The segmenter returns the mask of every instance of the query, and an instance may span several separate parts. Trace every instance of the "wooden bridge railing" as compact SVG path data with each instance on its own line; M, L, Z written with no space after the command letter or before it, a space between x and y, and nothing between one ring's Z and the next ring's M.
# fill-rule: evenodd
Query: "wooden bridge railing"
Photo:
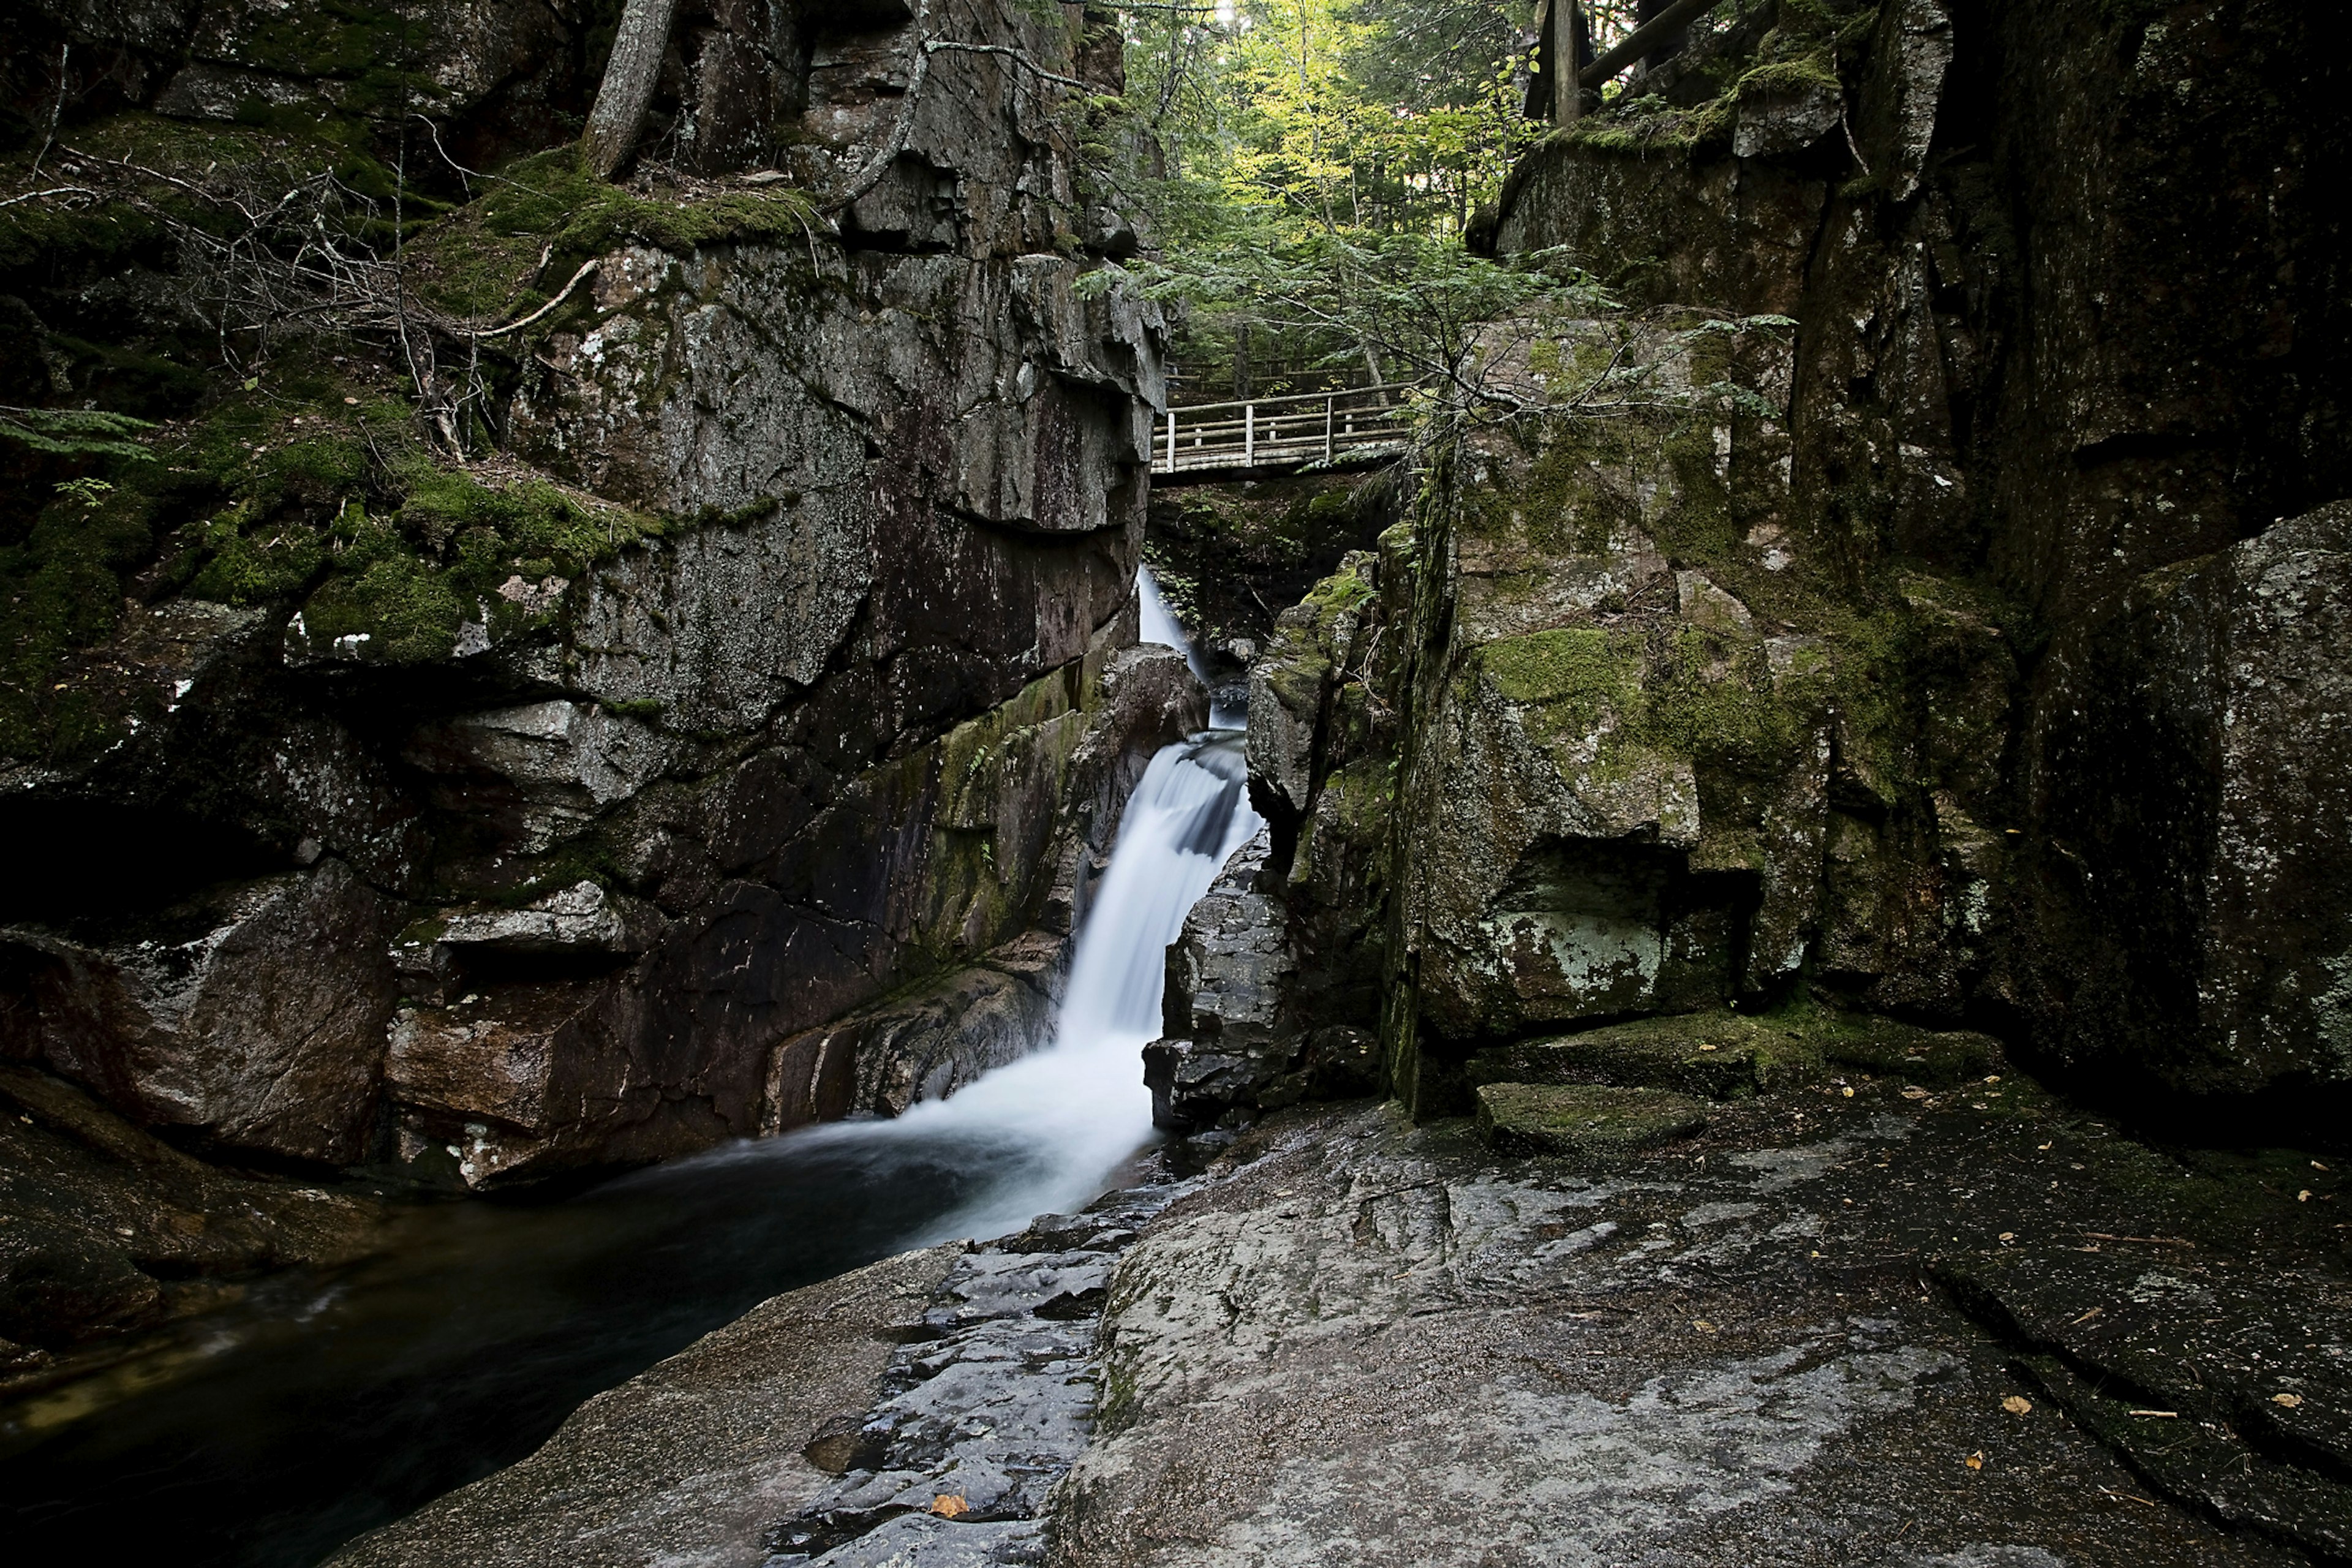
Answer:
M1328 392L1173 407L1161 418L1154 439L1152 472L1160 477L1200 472L1299 468L1311 463L1333 463L1396 447L1409 432L1402 406L1410 385L1395 384Z

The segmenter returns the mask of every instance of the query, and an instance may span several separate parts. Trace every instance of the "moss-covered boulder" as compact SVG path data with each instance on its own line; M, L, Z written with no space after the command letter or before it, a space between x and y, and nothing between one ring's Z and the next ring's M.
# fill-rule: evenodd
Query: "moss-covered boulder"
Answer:
M1594 1163L1612 1163L1700 1130L1706 1122L1706 1109L1701 1101L1668 1090L1583 1085L1560 1086L1503 1082L1482 1085L1475 1095L1477 1133L1490 1147L1502 1153L1562 1155Z
M1667 1089L1717 1100L1738 1098L1819 1078L1834 1063L1924 1084L1949 1084L1994 1071L2002 1060L1996 1040L1970 1031L1934 1031L1895 1020L1804 1005L1758 1016L1721 1011L1638 1019L1571 1035L1541 1037L1481 1050L1469 1057L1464 1071L1469 1083L1593 1084Z

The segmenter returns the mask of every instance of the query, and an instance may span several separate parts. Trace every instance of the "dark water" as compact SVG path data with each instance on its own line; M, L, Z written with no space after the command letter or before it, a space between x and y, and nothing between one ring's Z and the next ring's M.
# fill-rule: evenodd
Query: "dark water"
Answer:
M331 1275L282 1278L58 1399L97 1398L90 1413L28 1432L26 1410L0 1413L0 1559L11 1564L160 1563L294 1568L462 1483L527 1455L578 1405L774 1294L906 1248L960 1234L959 1215L1033 1180L1039 1152L1027 1139L976 1137L971 1129L875 1141L845 1127L718 1152L634 1174L563 1202L530 1207L456 1203L404 1215L392 1253Z

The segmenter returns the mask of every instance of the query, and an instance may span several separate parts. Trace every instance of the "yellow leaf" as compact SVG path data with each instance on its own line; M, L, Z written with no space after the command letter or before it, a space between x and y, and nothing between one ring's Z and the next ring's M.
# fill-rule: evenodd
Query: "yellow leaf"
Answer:
M1966 1458L1964 1462L1967 1467L1973 1471L1980 1471L1984 1467L1985 1460L1981 1450Z
M2301 1395L2290 1393L2283 1393L2273 1396L2273 1403L2289 1408L2299 1407L2304 1402Z
M2030 1414L2032 1408L2032 1402L2021 1396L2013 1394L2004 1398L2000 1405L2007 1413L2018 1415L2024 1415Z
M938 1494L929 1510L935 1515L950 1520L958 1518L969 1512L971 1507L961 1494Z

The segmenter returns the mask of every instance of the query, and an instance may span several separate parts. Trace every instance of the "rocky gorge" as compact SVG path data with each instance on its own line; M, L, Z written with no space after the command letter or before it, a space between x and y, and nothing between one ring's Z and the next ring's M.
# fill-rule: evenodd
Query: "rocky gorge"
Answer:
M937 1106L1044 1045L1146 764L1209 724L1208 695L1178 650L1139 641L1139 564L1154 562L1214 679L1247 688L1246 794L1264 825L1202 872L1130 1075L1167 1140L1071 1212L799 1285L572 1411L530 1456L322 1540L351 1563L1888 1563L1949 1568L2352 1559L2337 1178L2352 1046L2342 584L2352 520L2341 73L2306 8L2282 4L1757 0L1527 153L1469 237L1493 258L1564 257L1601 287L1583 309L1495 321L1405 456L1375 475L1152 488L1170 325L1121 266L1150 248L1111 14L988 1L683 6L636 170L606 186L567 163L609 17L553 5L344 7L307 31L268 5L43 4L5 65L74 206L32 203L5 242L13 400L137 411L157 456L94 488L36 448L12 501L0 816L22 849L0 912L0 1345L21 1409L67 1410L84 1370L291 1268L332 1281L424 1194L530 1194L816 1123ZM431 333L245 334L238 375L183 369L238 286L203 241L313 167L348 207L427 191L437 211L400 238Z

